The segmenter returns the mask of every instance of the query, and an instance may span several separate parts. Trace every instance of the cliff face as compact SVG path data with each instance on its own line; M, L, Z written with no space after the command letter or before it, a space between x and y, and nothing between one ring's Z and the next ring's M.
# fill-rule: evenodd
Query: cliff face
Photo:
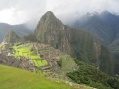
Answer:
M65 27L60 20L57 19L52 12L48 12L44 15L43 16L37 26L35 32L37 39L42 43L49 44L54 47L61 50L62 51L66 53L71 54L71 45L70 45L68 40L67 37Z
M99 57L99 56L101 53L101 45L95 37L91 35L87 32L84 31L71 28L65 25L63 25L63 24L60 20L55 17L53 13L49 11L50 12L48 12L42 16L42 17L35 30L35 34L37 39L42 43L46 44L50 44L52 46L57 49L59 49L63 52L71 55L71 56L88 63L93 65L97 67L98 68L100 68L101 63ZM108 66L110 66L109 63ZM109 59L108 61L110 61Z

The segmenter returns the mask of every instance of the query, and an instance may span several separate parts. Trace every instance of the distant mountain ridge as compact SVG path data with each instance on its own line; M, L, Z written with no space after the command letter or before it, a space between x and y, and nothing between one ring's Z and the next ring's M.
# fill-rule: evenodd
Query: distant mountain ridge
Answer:
M117 15L107 11L103 11L105 12L93 14L89 15L91 14L87 14L80 19L79 19L72 24L73 27L78 28L82 30L84 30L89 32L96 37L97 37L97 40L98 38L100 42L108 48L109 48L110 52L112 52L114 54L116 61L116 62L118 65L118 66L114 66L118 68L119 68L119 56L118 58L119 52L118 54L119 50L119 44L118 46L119 40L119 15Z
M111 12L105 11L101 13L99 13L91 14L90 16L90 13L87 14L73 23L72 26L76 28L82 28L80 29L85 30L96 36L101 42L107 45L108 45L114 41L114 40L118 39L119 29L119 23L118 25L119 21L119 15L112 14Z
M22 36L27 35L31 33L32 33L24 24L18 25L11 25L4 23L0 23L0 42L2 42L5 35L8 31L12 30L16 32L20 37L24 37Z

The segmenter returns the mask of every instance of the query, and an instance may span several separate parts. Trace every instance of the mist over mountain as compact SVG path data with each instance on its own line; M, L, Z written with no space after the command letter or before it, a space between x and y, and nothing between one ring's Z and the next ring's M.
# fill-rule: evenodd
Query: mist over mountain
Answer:
M94 14L89 13L84 16L81 18L76 20L74 24L73 22L71 26L72 26L72 27L87 31L93 35L104 45L114 54L116 61L116 62L118 66L116 66L117 69L119 65L118 62L119 64L118 57L119 59L118 55L119 55L118 53L119 49L118 51L119 45L118 46L119 40L119 15L106 11L105 11L101 13L92 13Z
M29 34L33 32L27 28L24 24L18 25L11 25L4 23L0 23L0 42L2 42L5 35L8 31L12 30L16 32L20 37L24 37L24 36Z
M111 13L107 11L105 11L101 13L92 13L94 14L89 13L83 16L82 18L78 19L76 19L78 20L74 22L76 23L72 23L72 26L76 28L80 28L89 32L96 36L102 43L107 45L111 43L115 40L116 37L117 39L118 30L117 30L118 28L119 16Z

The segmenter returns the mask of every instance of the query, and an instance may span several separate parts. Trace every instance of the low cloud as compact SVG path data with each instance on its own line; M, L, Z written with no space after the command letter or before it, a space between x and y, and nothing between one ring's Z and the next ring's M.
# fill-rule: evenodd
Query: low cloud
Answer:
M0 22L2 22L12 24L20 24L25 23L30 21L30 25L31 23L32 25L37 23L42 15L47 11L53 11L55 15L65 23L67 23L74 20L78 18L82 15L88 12L92 12L90 13L96 12L107 11L114 12L118 14L119 14L119 9L118 11L119 5L119 0L0 0Z

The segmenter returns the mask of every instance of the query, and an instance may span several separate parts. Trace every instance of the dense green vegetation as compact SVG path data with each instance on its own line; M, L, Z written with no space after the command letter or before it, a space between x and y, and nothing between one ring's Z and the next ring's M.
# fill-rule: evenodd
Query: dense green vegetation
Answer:
M114 70L114 58L112 54L108 49L109 48L104 47L106 46L101 46L101 52L99 57L100 59L100 70L108 74L113 75L115 71Z
M115 78L113 78L102 72L94 67L82 62L77 62L79 66L78 70L73 72L70 72L66 75L68 76L75 82L81 84L85 84L90 86L95 87L99 89L113 89L111 88L115 89L119 89L119 80Z
M61 68L62 72L68 73L66 72L72 71L78 68L77 67L77 66L73 58L70 57L72 56L66 55L61 55L60 57L60 61L59 59L58 64Z

